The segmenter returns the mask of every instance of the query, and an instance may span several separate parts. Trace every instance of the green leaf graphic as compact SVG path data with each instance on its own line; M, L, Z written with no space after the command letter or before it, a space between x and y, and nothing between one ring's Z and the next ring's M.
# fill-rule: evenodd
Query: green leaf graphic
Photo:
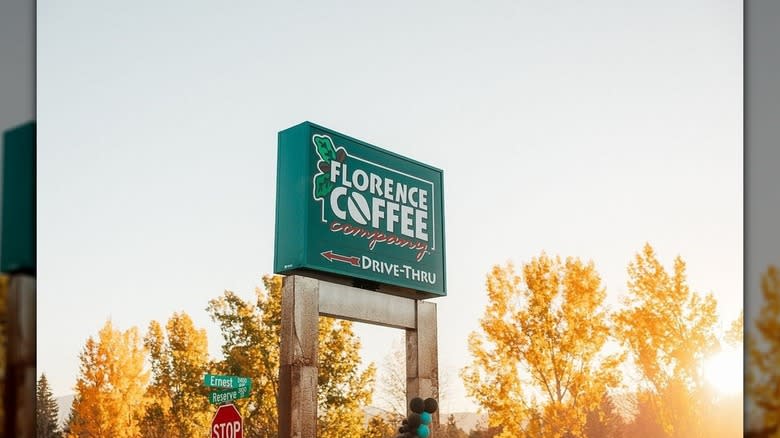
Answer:
M316 148L317 152L324 162L329 162L337 158L337 153L331 139L326 136L319 136L315 135L313 138Z
M315 177L315 198L322 198L326 196L335 188L335 184L330 180L330 176L329 172L327 173L320 174Z

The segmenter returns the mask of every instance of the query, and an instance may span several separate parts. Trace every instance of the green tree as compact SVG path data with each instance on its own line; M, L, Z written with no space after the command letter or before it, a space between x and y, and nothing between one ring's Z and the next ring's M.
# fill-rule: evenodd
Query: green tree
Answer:
M657 411L656 415L666 433L673 438L680 437L692 438L702 436L703 430L700 420L707 405L701 371L701 365L706 355L714 351L719 346L714 330L717 319L716 302L711 293L703 296L690 290L687 283L685 262L679 257L675 258L673 273L668 273L658 260L652 247L648 243L628 266L628 293L622 310L615 315L619 337L630 353L641 375L649 406Z
M151 322L144 343L150 355L152 381L147 390L148 404L145 415L143 437L172 437L187 438L203 434L208 428L211 417L211 411L207 396L207 390L203 384L203 376L209 369L206 331L202 329L197 329L188 315L182 312L173 314L169 319L164 330L156 320Z
M97 340L89 337L80 356L80 372L76 385L76 393L72 407L68 426L70 437L97 437L134 438L140 435L139 421L143 413L144 389L148 379L148 372L144 370L144 352L138 330L133 328L123 332L113 327L111 321L107 321L103 328L99 331Z
M60 438L61 434L58 423L58 408L46 378L45 374L42 374L38 381L36 395L36 436L39 438Z
M607 314L603 302L606 294L593 264L569 257L564 261L543 254L522 267L523 277L516 275L513 266L495 266L487 278L488 305L480 323L482 334L472 333L469 339L469 350L474 358L473 363L461 372L466 389L488 413L490 426L502 426L502 437L561 437L567 434L582 436L588 411L597 408L604 392L618 384L620 377L617 368L622 359L619 355L605 355L603 348L610 335Z
M248 400L239 400L239 406L245 414L245 428L254 436L265 438L276 437L278 416L276 405L278 394L279 349L281 322L281 300L282 276L264 276L263 281L265 291L257 289L255 302L246 301L229 291L209 303L208 310L213 320L219 324L224 340L222 351L225 359L216 365L219 370L226 373L251 377L253 381L253 394ZM374 383L375 367L371 364L360 372L360 343L353 331L351 322L321 317L319 321L318 437L323 438L361 435L363 428L363 417L362 408L370 403Z

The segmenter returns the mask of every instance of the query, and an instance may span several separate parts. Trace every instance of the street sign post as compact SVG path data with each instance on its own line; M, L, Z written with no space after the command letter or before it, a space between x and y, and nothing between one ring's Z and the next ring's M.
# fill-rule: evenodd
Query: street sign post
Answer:
M228 404L219 407L211 423L211 438L243 438L243 422L240 414L234 405Z
M274 272L278 274L311 276L312 272L346 280L352 286L419 299L446 296L445 242L443 204L443 172L439 169L396 154L309 122L279 132L277 164L276 231Z

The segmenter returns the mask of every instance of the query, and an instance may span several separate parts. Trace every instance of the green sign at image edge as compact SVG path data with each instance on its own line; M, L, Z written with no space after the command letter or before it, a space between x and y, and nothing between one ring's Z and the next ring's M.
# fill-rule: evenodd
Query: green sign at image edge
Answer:
M276 231L274 273L289 274L317 271L390 286L413 294L418 298L446 296L446 277L443 205L443 172L439 169L396 154L309 122L304 122L279 133L277 176Z
M0 231L0 271L11 274L16 273L27 273L35 276L36 268L36 122L32 121L5 131L2 135L2 167L1 171L2 175L2 204L0 208L2 212Z

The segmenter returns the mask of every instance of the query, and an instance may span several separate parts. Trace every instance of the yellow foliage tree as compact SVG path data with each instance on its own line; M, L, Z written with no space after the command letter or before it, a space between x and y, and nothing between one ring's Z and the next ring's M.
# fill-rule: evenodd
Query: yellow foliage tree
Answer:
M762 277L761 285L764 301L758 317L755 321L755 326L758 331L758 339L749 338L748 348L751 366L747 375L747 384L748 396L761 411L761 417L763 430L773 431L774 435L780 437L780 273L777 267L771 265Z
M152 321L144 341L145 346L149 352L152 374L152 384L147 388L148 405L145 415L143 436L148 438L169 437L187 438L205 434L209 426L212 413L207 398L208 390L203 384L203 376L209 369L206 331L202 329L196 329L190 317L185 313L175 313L169 318L164 331L158 321Z
M388 416L379 414L381 415L375 415L370 418L368 422L366 431L362 438L395 438L397 435L397 429L401 422L393 422L392 415Z
M652 247L647 243L628 266L628 294L625 300L625 308L615 316L619 337L630 353L643 379L651 405L665 432L670 436L691 438L704 435L701 420L706 404L701 367L704 357L717 348L718 342L715 333L715 325L717 321L716 302L711 293L703 297L697 293L691 291L687 284L685 263L679 256L674 260L674 272L669 274L658 260Z
M744 330L744 311L741 311L738 317L731 324L724 337L726 343L733 346L737 346L743 344Z
M279 346L281 323L281 300L282 276L265 276L263 280L265 291L257 289L255 302L247 302L228 290L222 296L211 301L208 307L212 319L218 323L225 341L222 348L225 360L216 365L221 371L230 374L251 377L253 382L252 396L246 400L238 400L237 404L244 414L245 428L254 436L264 438L277 438L278 417L276 402L278 395ZM360 372L360 343L353 331L351 322L319 317L318 434L319 438L363 436L363 418L362 407L370 403L373 390L375 368L373 363Z
M143 412L144 389L148 379L148 372L144 370L144 352L137 328L132 328L124 332L114 328L111 321L107 321L103 328L99 331L97 340L89 337L80 356L80 373L76 386L76 393L71 410L68 437L97 437L134 438L140 436L139 422Z
M362 436L363 420L363 408L371 403L375 376L375 366L371 363L366 370L359 372L361 343L352 330L352 322L321 317L319 321L318 340L319 344L318 361L319 368L318 385L318 438L340 438L354 436Z
M711 394L708 398L707 409L702 418L705 437L712 438L730 437L742 435L744 428L744 410L744 398L742 392L728 393L720 392L713 386L711 390ZM725 331L722 344L742 353L743 349L743 310L738 317L729 324L729 328ZM734 370L733 379L741 379L740 375ZM714 383L710 380L709 385Z
M588 413L598 409L604 393L619 383L618 366L622 360L621 355L605 355L604 347L610 335L607 312L603 305L605 292L593 263L584 263L574 257L564 260L543 255L522 266L522 278L515 274L513 265L495 266L487 277L486 283L489 302L480 323L482 334L472 333L469 339L469 350L475 360L460 372L467 391L489 414L489 426L499 426L502 431L499 437L583 437Z
M252 390L250 398L235 401L244 417L244 427L255 436L262 438L277 438L277 413L276 406L278 394L279 347L281 323L281 277L267 276L263 278L265 290L256 289L256 302L246 301L231 291L225 291L221 297L211 300L207 308L213 320L219 324L224 341L222 348L222 352L225 359L216 364L219 371L226 374L250 377L252 381Z

